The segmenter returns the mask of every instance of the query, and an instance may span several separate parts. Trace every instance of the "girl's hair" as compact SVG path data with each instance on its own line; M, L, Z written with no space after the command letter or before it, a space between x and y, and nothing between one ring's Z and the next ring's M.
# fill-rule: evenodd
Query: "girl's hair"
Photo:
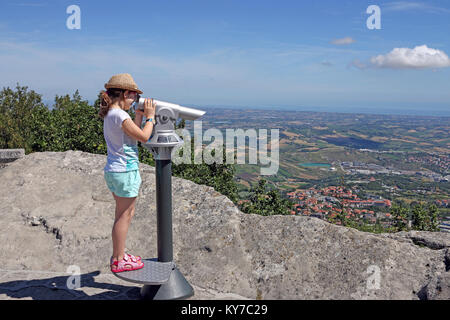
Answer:
M122 89L110 88L106 90L108 91L103 90L99 93L101 94L100 101L100 110L98 114L98 115L102 120L106 116L109 110L110 106L116 99L121 97L122 94L125 90Z

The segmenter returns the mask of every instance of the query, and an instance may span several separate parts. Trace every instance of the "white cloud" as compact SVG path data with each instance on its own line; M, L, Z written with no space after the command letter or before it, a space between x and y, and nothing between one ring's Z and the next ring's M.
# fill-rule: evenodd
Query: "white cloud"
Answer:
M348 45L356 42L357 41L350 37L344 37L346 38L336 39L332 40L331 43L337 45Z
M384 12L395 11L406 11L415 10L423 12L436 13L450 13L450 9L435 6L425 3L421 2L399 1L395 1L390 3L383 5L383 10Z
M380 55L371 58L370 62L375 67L381 68L404 69L413 69L436 68L450 67L450 60L446 53L437 49L429 48L425 45L417 46L413 49L407 48L395 48L389 53L385 55Z

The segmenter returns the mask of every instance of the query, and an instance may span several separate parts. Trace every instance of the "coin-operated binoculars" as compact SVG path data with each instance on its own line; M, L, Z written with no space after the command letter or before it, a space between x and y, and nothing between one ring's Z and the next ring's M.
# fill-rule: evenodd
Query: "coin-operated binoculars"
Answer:
M155 156L155 160L170 160L173 148L183 143L183 141L175 132L175 124L178 118L189 120L195 120L205 114L205 112L197 109L189 108L174 104L154 99L154 103L156 103L155 117L156 123L154 127L152 136L148 142L143 146L146 148ZM143 110L144 98L139 98L138 109Z
M153 154L156 164L156 195L157 217L157 246L158 258L144 259L144 267L138 270L114 273L118 277L124 280L145 285L141 289L141 298L158 300L181 299L192 296L194 292L192 287L177 268L173 260L172 223L171 153L174 148L184 143L182 139L175 133L175 124L177 119L194 120L202 116L206 112L154 99L156 103L155 118L155 123L152 136L143 146ZM139 98L136 108L143 110L145 98Z

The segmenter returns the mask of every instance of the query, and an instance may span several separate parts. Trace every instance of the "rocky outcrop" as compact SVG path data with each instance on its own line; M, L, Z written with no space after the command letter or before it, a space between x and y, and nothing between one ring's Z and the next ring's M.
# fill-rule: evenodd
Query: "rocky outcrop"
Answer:
M196 293L209 291L208 299L226 295L254 299L450 299L450 234L421 232L376 235L330 224L319 219L300 216L264 216L242 214L229 199L206 186L197 185L187 180L173 178L173 225L174 259L179 269L196 289ZM2 199L0 206L0 256L9 258L3 260L1 268L11 270L43 270L64 273L70 265L79 266L82 274L109 274L109 258L112 252L111 232L114 216L115 202L104 181L102 170L107 157L76 151L32 153L11 163L0 171L0 192ZM157 248L154 168L140 163L142 184L126 245L130 251L148 258L157 256Z
M25 149L0 149L0 169L6 167L9 163L14 161L25 156Z

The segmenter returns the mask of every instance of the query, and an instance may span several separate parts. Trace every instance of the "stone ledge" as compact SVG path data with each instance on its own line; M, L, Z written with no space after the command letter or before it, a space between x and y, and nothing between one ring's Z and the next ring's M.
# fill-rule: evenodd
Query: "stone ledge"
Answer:
M271 299L332 300L450 300L450 235L413 232L404 237L400 235L381 236L331 224L319 219L303 216L263 216L241 213L226 196L218 196L214 189L175 177L172 181L173 215L173 257L180 271L194 288L194 299ZM0 256L16 258L3 260L0 272L0 299L134 299L139 296L139 289L128 283L115 283L109 272L111 241L111 230L114 214L114 200L104 180L102 170L107 156L74 151L32 153L0 170L0 192L3 196L0 211ZM141 172L143 182L126 245L131 251L150 257L156 256L157 242L156 186L154 172ZM71 275L63 273L72 265L80 266L81 286L78 290L69 290L66 284ZM21 273L29 270L62 270L61 274ZM97 271L109 276L97 280ZM142 163L140 170L151 167Z

